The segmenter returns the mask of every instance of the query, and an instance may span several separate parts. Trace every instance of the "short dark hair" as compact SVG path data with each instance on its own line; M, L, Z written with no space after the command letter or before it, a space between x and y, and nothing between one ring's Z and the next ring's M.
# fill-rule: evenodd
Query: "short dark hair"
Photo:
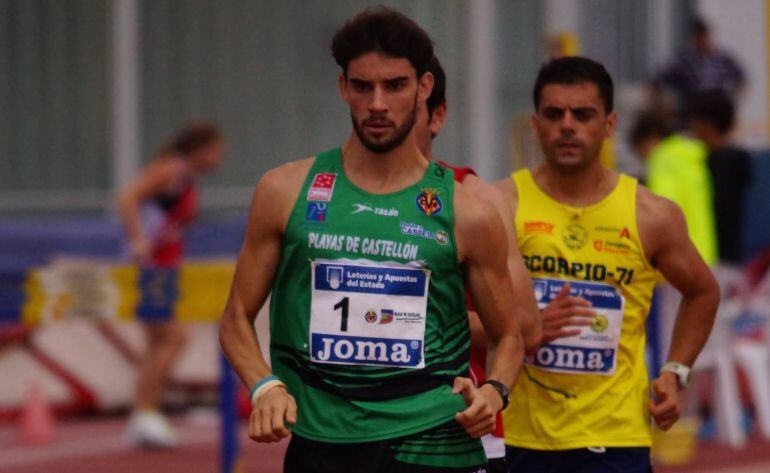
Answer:
M540 102L542 89L548 84L565 84L574 85L588 82L596 84L602 98L606 113L613 111L613 82L611 76L601 64L588 58L577 56L570 56L553 59L541 67L534 86L533 94L534 106L537 111Z
M213 143L223 141L223 135L219 128L211 122L203 121L190 122L177 131L159 150L157 155L161 156L171 154L177 154L186 156Z
M427 71L432 73L434 80L434 85L430 96L426 101L428 116L431 117L435 108L442 104L446 103L446 76L444 70L436 56L433 56L428 66Z
M629 132L629 141L632 146L635 147L644 141L650 138L662 139L667 137L672 133L672 129L669 125L667 121L658 114L651 112L645 112L638 116L636 120L633 124Z
M396 10L388 7L378 6L363 11L350 18L337 30L332 40L331 51L338 65L342 67L344 74L347 75L348 66L351 61L367 53L378 52L396 58L407 58L416 71L417 77L421 77L426 71L433 54L433 43L428 34L412 20Z
M689 118L693 120L699 120L711 125L721 133L728 133L733 126L735 114L735 110L733 102L728 94L722 90L710 90L697 93L691 100L688 112Z

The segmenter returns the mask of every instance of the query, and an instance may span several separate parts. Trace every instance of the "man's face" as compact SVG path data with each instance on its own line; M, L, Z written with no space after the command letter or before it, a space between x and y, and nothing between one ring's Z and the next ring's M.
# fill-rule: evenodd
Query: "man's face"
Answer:
M548 84L542 88L538 110L532 117L532 125L537 134L548 164L564 170L573 170L585 168L597 161L604 139L612 135L616 121L615 112L607 114L597 86L590 82L575 84Z
M429 115L426 104L423 102L418 107L415 127L415 133L418 147L423 155L430 159L431 155L432 141L443 128L446 119L447 107L445 102L438 105L433 109L433 113Z
M423 102L431 93L433 82L432 74L427 73L418 81L414 67L406 58L396 58L377 53L367 53L355 59L348 64L347 77L340 75L339 82L341 94L350 107L353 126L357 136L365 147L375 153L387 153L401 145L409 135L415 124L418 102Z

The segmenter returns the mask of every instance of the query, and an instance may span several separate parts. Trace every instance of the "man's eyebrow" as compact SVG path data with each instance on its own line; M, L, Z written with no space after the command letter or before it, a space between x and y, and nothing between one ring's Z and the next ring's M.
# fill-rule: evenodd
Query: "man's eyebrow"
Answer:
M385 82L389 83L393 83L404 82L409 80L409 76L397 76L397 77L385 79Z
M593 106L568 107L561 107L553 105L549 105L542 108L543 111L556 111L563 112L569 109L571 111L574 113L576 112L580 113L593 112L598 112L598 108Z
M586 112L591 111L589 112L598 111L598 108L593 106L583 106L579 107L571 108L572 111Z

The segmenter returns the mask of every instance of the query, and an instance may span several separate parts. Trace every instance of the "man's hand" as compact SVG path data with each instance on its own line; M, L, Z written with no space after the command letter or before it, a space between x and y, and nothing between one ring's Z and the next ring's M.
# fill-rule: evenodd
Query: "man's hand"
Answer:
M653 398L650 405L650 412L658 427L664 431L668 430L680 417L681 411L678 382L675 375L669 372L664 372L656 379L652 383Z
M544 345L556 339L566 337L574 336L580 334L581 330L577 328L573 329L566 329L563 327L572 326L586 326L591 325L593 317L597 314L590 308L592 303L580 297L569 296L570 288L569 284L564 284L560 292L541 312L543 333L541 345Z
M252 410L249 425L249 437L258 442L277 442L290 435L290 431L286 424L296 424L297 407L294 399L283 386L276 386L265 392L258 400Z
M496 414L502 407L502 400L498 392L491 385L485 385L477 389L469 378L458 377L454 379L453 394L462 394L465 402L468 408L463 411L457 413L455 417L456 421L461 424L466 431L471 437L478 438L491 432L495 428Z

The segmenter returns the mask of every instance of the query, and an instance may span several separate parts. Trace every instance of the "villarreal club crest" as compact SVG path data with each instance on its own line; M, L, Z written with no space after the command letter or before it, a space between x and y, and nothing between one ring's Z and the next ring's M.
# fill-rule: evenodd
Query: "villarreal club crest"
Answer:
M440 213L443 208L442 202L439 196L439 190L427 188L421 190L416 199L416 204L421 211L428 216L436 215Z

